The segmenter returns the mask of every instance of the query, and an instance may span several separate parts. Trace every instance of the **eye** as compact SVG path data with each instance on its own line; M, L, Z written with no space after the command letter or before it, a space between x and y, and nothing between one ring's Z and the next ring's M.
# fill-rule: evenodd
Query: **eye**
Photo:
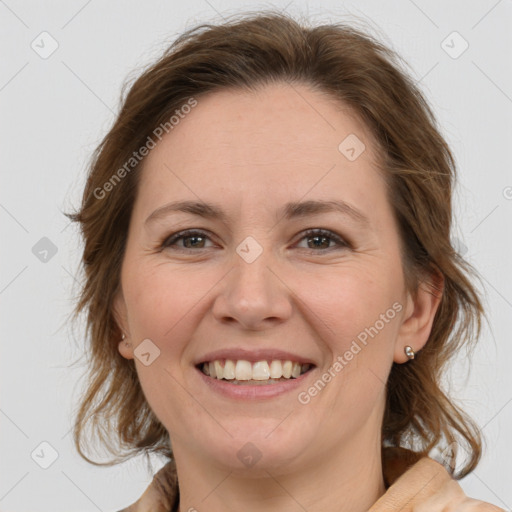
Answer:
M200 249L204 249L204 241L210 237L206 233L201 231L188 230L173 234L164 241L161 246L163 248L174 246L177 242L181 240L186 241L190 241L185 243L185 247L177 247L177 250L188 250L196 248Z
M179 251L189 251L195 249L206 249L205 242L211 239L206 232L197 230L186 230L174 234L165 239L161 246L162 249L167 248L172 248ZM306 249L315 252L326 251L336 249L336 246L332 247L328 247L333 240L339 248L349 248L351 245L335 233L329 230L319 229L311 229L306 231L300 241L304 240L311 239L313 243L309 243ZM176 242L183 242L185 246L178 244Z
M312 244L308 244L308 249L314 249L314 252L319 252L314 248L318 248L322 250L331 250L337 247L325 247L325 244L329 245L330 242L333 241L340 247L348 248L351 246L339 236L333 232L329 230L319 229L312 229L305 232L303 237L301 240L307 239L311 239L313 241Z

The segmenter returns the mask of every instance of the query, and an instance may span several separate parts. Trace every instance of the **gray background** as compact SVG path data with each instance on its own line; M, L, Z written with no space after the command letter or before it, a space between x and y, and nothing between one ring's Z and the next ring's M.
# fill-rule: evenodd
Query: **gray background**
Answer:
M69 434L74 406L82 386L83 367L69 365L83 354L81 325L73 331L68 319L78 287L77 272L81 245L75 229L61 213L79 204L88 158L111 124L118 109L121 85L157 56L182 30L203 21L217 21L242 9L277 7L290 13L308 15L314 22L346 20L370 30L404 57L436 112L443 132L456 154L461 179L455 195L457 222L454 237L461 251L482 275L489 318L469 372L466 357L462 353L446 385L479 424L488 443L481 464L461 484L468 495L511 509L512 395L510 320L512 316L512 289L511 254L512 180L510 161L512 122L512 76L510 63L512 0L452 1L400 0L395 2L323 0L312 3L296 0L261 3L214 0L167 1L128 2L88 0L47 2L0 0L0 43L3 50L0 74L0 159L1 163L0 214L2 243L0 285L1 314L0 511L116 511L139 498L152 478L140 458L112 468L97 468L78 458ZM49 443L59 456L47 470L39 466L51 462L51 448L41 442ZM153 472L161 467L162 461L154 457Z

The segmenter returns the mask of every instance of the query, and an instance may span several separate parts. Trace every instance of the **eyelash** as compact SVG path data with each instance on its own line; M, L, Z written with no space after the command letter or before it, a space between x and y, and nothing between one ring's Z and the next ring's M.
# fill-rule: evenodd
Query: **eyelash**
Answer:
M306 238L315 236L327 238L333 240L338 244L338 248L351 248L351 244L343 239L335 233L329 230L321 229L315 228L317 229L310 229L305 231L299 242ZM210 239L206 232L197 230L184 230L186 231L181 231L167 237L160 245L160 249L164 249L169 248L179 240L191 237L198 236L204 238ZM185 252L195 252L207 249L208 248L201 248L197 249L189 248L179 248L175 247L174 250ZM305 249L306 251L315 252L324 252L336 249L336 246L324 249Z

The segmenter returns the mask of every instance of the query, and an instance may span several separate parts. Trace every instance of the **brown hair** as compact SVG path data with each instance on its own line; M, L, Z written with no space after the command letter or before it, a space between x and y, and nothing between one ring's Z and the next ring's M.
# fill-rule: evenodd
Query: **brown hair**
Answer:
M428 342L413 361L406 364L393 364L387 384L387 401L382 427L382 445L408 446L425 455L435 447L442 449L461 439L469 456L456 479L464 476L475 468L481 456L482 437L475 423L442 391L441 380L446 362L462 347L471 348L480 335L483 306L467 275L476 273L452 246L450 237L452 216L451 195L456 176L455 162L426 101L407 73L400 69L400 57L367 33L341 23L310 27L281 13L247 13L218 25L204 23L184 33L132 84L113 125L93 155L80 210L66 216L79 223L84 241L83 264L86 279L73 315L87 309L87 332L90 355L88 386L76 414L73 437L80 456L96 465L113 465L139 453L160 453L172 459L169 435L147 403L138 380L133 360L122 358L117 347L122 335L112 313L113 298L120 285L120 272L141 163L134 162L131 170L125 164L180 107L200 95L229 87L253 90L266 84L279 81L306 84L351 107L371 131L378 147L381 169L387 180L389 199L400 228L404 276L409 290L413 292L437 271L444 275L444 288ZM83 435L90 420L95 434L117 459L106 463L93 462L82 451ZM456 450L451 450L446 457L452 467ZM119 449L112 447L112 436L118 435ZM113 175L123 167L126 172Z

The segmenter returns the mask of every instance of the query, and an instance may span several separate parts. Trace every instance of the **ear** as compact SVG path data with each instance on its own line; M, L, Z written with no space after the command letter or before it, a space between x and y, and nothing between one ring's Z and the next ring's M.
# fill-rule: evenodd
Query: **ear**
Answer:
M433 270L428 279L421 281L417 289L414 294L407 292L407 303L405 312L395 345L394 362L399 363L404 363L409 360L404 350L407 345L411 346L416 353L423 348L427 342L431 332L434 319L442 298L444 287L444 277L441 272L437 270Z
M127 308L121 288L119 288L114 297L113 304L113 315L120 330L125 336L124 340L119 339L118 349L122 356L128 359L134 359L132 343L130 339L129 325L127 318Z

